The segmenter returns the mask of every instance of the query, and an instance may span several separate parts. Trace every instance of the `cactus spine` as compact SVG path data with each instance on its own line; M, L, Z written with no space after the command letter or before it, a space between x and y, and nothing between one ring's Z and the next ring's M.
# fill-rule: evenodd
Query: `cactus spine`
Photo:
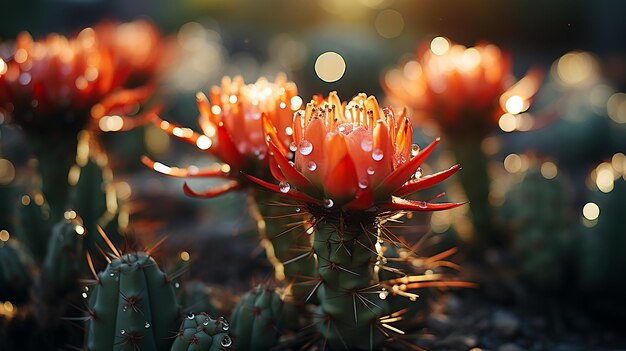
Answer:
M230 319L233 326L232 332L235 339L235 346L237 350L266 350L276 345L284 327L284 317L288 314L286 309L288 308L281 296L268 286L258 285L243 296L235 308Z
M102 350L168 350L172 342L171 336L175 334L177 319L179 312L174 291L167 277L148 254L143 251L121 255L110 262L104 271L98 274L89 301L89 314L92 318L88 321L86 347L91 351Z
M188 350L207 351L215 351L228 349L232 345L232 341L228 333L230 327L228 322L222 316L216 320L212 319L207 313L202 312L198 314L189 313L184 319L172 346L171 351L184 351Z

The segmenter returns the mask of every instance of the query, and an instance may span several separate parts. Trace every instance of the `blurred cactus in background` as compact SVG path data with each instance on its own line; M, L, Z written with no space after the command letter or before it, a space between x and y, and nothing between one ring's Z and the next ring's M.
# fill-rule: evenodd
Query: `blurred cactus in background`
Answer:
M490 181L487 171L488 159L481 147L484 138L496 130L500 119L522 113L528 109L532 98L538 90L542 74L538 69L530 70L528 75L514 84L510 56L491 44L481 44L470 48L454 43L443 37L436 37L429 44L419 48L417 59L406 62L400 67L387 71L381 84L391 100L409 106L414 112L414 120L419 127L427 123L434 124L447 137L445 143L453 153L457 162L463 165L464 170L460 174L460 181L467 196L474 224L476 244L481 247L504 241L492 224L493 214L488 199Z
M144 76L143 84L151 83L153 77L146 75L145 67L144 56L157 48L148 44L155 41L156 30L152 28L147 34L153 41L144 40L139 30L132 36L126 36L126 44L134 47L135 51L122 50L116 46L123 44L117 40L107 39L108 33L97 33L93 28L86 28L76 36L68 38L58 34L51 34L44 39L34 41L28 33L20 34L13 45L4 42L4 50L9 52L8 57L1 58L4 69L0 72L0 111L13 122L21 126L27 135L36 158L41 178L41 190L50 204L52 220L61 219L67 200L67 175L77 148L77 134L84 129L114 131L132 128L137 122L124 117L137 112L140 103L144 103L154 90L149 84L126 89L125 85L136 73ZM115 28L110 25L102 25L104 31L109 32L113 28L120 32L124 27ZM150 25L142 22L138 27ZM149 49L139 50L149 45Z
M29 300L29 290L33 281L32 274L33 262L29 255L16 239L10 238L10 234L5 229L0 232L0 301L8 301L13 304L19 305Z
M582 208L582 216L579 237L577 241L577 252L580 288L586 296L604 295L602 299L588 299L587 306L595 309L602 314L614 317L621 316L626 310L626 306L614 303L620 300L626 290L626 283L615 274L626 267L626 259L622 250L626 244L626 239L622 223L623 217L626 212L626 203L624 199L626 195L626 172L623 154L618 154L612 163L606 162L597 167L593 176L601 187L590 191L585 196L586 202Z
M573 232L574 226L571 220L572 216L572 197L567 187L563 175L548 174L540 171L539 166L532 166L518 183L514 184L508 192L502 208L503 215L512 236L513 252L522 277L540 291L555 290L563 287L570 272L568 265L572 258Z

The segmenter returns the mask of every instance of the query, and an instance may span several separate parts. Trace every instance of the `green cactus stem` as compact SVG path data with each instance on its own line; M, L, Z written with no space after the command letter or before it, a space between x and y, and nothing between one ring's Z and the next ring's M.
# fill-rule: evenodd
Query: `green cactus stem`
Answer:
M179 309L175 297L174 289L166 276L159 268L154 260L146 252L135 252L118 256L109 263L105 270L98 274L89 299L89 318L87 325L86 348L92 351L101 350L169 350L173 341L172 336L176 334Z
M470 244L479 254L485 247L492 246L502 241L495 229L492 220L492 208L488 200L490 181L487 169L488 165L488 159L481 148L482 137L474 136L466 136L468 137L448 138L446 140L449 148L453 153L457 163L461 164L463 168L462 172L458 172L458 176L469 201L470 211L474 225L475 237L471 240Z
M47 253L43 263L41 277L43 290L40 291L46 291L48 296L46 300L51 301L59 296L63 296L78 286L78 279L82 271L83 265L83 239L84 229L80 223L76 220L63 219L53 227L51 236L48 245Z
M185 317L178 332L171 348L171 351L185 351L189 350L204 351L213 351L226 350L232 345L232 341L228 333L230 326L228 322L221 316L216 320L211 318L207 313L203 312L198 314L190 313Z
M571 215L568 192L561 177L547 179L542 176L538 169L534 168L527 172L521 182L514 185L507 195L502 208L507 223L514 234L513 243L513 251L520 264L520 271L522 278L535 287L544 290L552 290L561 287L565 282L567 257L570 250L570 237L571 227L569 221Z
M289 308L280 295L268 286L258 285L243 296L233 311L231 318L232 329L232 333L236 349L241 351L252 350L267 350L276 345L280 336L285 328L285 318L289 313Z
M252 191L249 200L250 212L257 223L259 234L261 238L261 243L265 249L267 257L274 267L275 271L275 279L278 283L287 288L287 295L296 303L303 302L314 286L316 281L316 261L312 254L312 235L301 228L310 226L306 219L301 207L285 203L279 196L262 191Z
M86 232L85 237L85 248L91 252L97 252L97 247L106 247L106 244L98 233L98 226L105 229L109 238L116 245L120 245L122 240L118 220L120 210L115 190L112 183L112 172L107 166L105 155L100 154L93 158L86 157L73 166L69 176L70 186L68 200L68 208L74 209L82 218Z
M377 251L376 244L380 241L379 223L377 218L366 215L352 215L341 212L324 211L313 215L318 218L313 246L318 259L318 270L321 280L317 293L319 301L318 313L319 317L318 329L323 335L332 349L376 349L384 339L384 335L378 328L378 318L389 313L390 309L388 302L379 298L376 293L377 283L374 270L377 260Z
M18 237L30 252L35 262L39 264L43 262L46 254L52 223L50 219L50 210L48 205L45 201L43 195L38 193L31 195L23 195L18 210L18 218L19 224Z
M36 138L32 138L33 152L37 161L37 166L39 174L41 178L41 189L50 206L51 211L50 218L55 221L62 218L67 200L69 186L67 181L68 173L74 161L77 150L78 140L75 136L65 137L56 136L51 137L37 136Z
M7 231L0 232L0 301L9 301L14 304L21 304L29 300L29 289L32 283L32 279L30 273L30 267L32 264L32 260L16 239L11 238Z

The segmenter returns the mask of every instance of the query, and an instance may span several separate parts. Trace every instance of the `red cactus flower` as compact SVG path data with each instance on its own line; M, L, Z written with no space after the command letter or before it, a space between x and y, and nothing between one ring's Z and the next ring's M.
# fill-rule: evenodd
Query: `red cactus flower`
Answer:
M390 107L381 111L376 98L360 94L347 104L342 104L336 93L332 91L326 101L318 97L306 105L306 110L297 112L293 124L293 142L291 149L295 154L294 164L289 161L288 154L278 146L282 139L275 133L281 128L277 128L267 119L265 124L272 158L270 162L272 173L280 183L276 184L248 175L250 179L265 187L307 204L347 210L362 210L379 212L400 210L421 211L443 210L462 205L458 203L431 203L408 200L402 197L433 185L449 177L459 169L458 165L432 175L421 177L415 176L417 170L437 144L439 139L421 151L412 144L412 128L404 110L397 116Z
M127 89L128 78L136 71L130 69L122 68L115 62L119 60L118 50L108 45L101 37L105 35L87 27L76 36L69 38L56 34L51 34L41 40L35 40L27 33L20 33L12 47L6 47L9 56L0 58L0 109L28 131L43 134L54 134L68 130L75 132L89 125L99 126L99 119L109 114L115 114L113 131L128 127L121 116L137 108L137 104L145 101L154 90L154 86L142 86Z
M286 152L291 140L293 112L300 107L302 100L297 94L296 84L287 81L285 75L279 75L273 83L262 77L253 84L245 84L241 77L223 78L221 87L212 87L209 99L202 92L196 95L200 113L199 124L204 134L197 133L188 128L183 128L166 121L157 122L160 128L173 135L193 144L217 157L224 165L199 171L195 166L184 168L170 167L143 157L143 163L161 173L178 177L220 177L230 180L222 186L202 192L195 192L185 184L184 190L189 196L204 197L213 197L241 187L247 181L239 175L242 171L267 180L271 178L267 146L265 138L263 124L270 123L276 127L276 147Z
M497 127L499 118L505 113L517 114L527 110L531 99L537 91L543 73L537 69L531 69L526 77L516 83L512 71L510 56L492 44L480 44L471 48L451 43L447 38L437 37L431 41L430 47L421 49L417 60L410 60L402 66L388 71L382 82L383 87L392 101L410 106L415 112L415 120L419 122L426 120L435 121L446 135L461 135L469 133L485 134Z

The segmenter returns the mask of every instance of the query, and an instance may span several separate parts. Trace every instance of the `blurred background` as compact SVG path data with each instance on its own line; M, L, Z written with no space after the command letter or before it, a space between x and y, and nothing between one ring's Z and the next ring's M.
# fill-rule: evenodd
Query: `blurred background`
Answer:
M242 75L247 82L284 72L296 83L302 99L336 90L344 101L362 91L387 101L381 83L387 70L414 58L418 49L427 47L433 38L441 36L468 47L488 41L511 55L513 72L518 80L532 67L544 70L543 80L528 113L514 118L500 118L497 129L487 134L480 146L488 159L490 205L495 208L494 221L503 223L507 244L483 251L479 260L467 259L468 278L484 283L481 293L448 297L443 305L449 314L434 314L427 326L443 337L427 345L436 349L468 349L477 345L505 351L590 349L626 345L617 325L626 312L626 306L620 297L625 285L618 272L626 267L621 251L626 239L624 221L626 169L626 2L616 0L556 0L552 1L444 0L179 0L129 1L119 0L42 0L5 2L0 8L0 42L11 42L19 32L28 31L37 39L51 32L73 35L103 20L128 21L147 18L167 37L175 54L161 78L155 100L164 105L163 118L195 128L198 115L194 92L207 90L225 75ZM102 141L108 148L120 199L130 201L132 230L154 243L163 234L169 235L168 250L184 260L198 259L191 274L244 290L251 276L267 275L270 270L254 240L232 239L233 234L254 232L255 225L242 210L245 196L230 193L216 200L186 199L181 190L183 180L167 178L148 170L138 161L144 153L172 165L209 165L213 160L150 125L127 133L103 134ZM1 136L0 185L18 183L27 176L29 155L20 132L4 124ZM449 246L471 242L472 228L468 229L467 208L421 218ZM538 229L547 239L525 243L520 225L547 223ZM424 168L426 174L451 165L455 158L444 150ZM415 142L423 145L439 133L426 125L416 127ZM452 201L466 198L458 184L444 188ZM235 265L220 265L235 256L247 258ZM533 213L528 207L538 203L547 206ZM563 192L550 193L555 186L549 180L557 181ZM206 186L207 182L191 180L192 187ZM478 324L483 318L490 321L485 327Z

